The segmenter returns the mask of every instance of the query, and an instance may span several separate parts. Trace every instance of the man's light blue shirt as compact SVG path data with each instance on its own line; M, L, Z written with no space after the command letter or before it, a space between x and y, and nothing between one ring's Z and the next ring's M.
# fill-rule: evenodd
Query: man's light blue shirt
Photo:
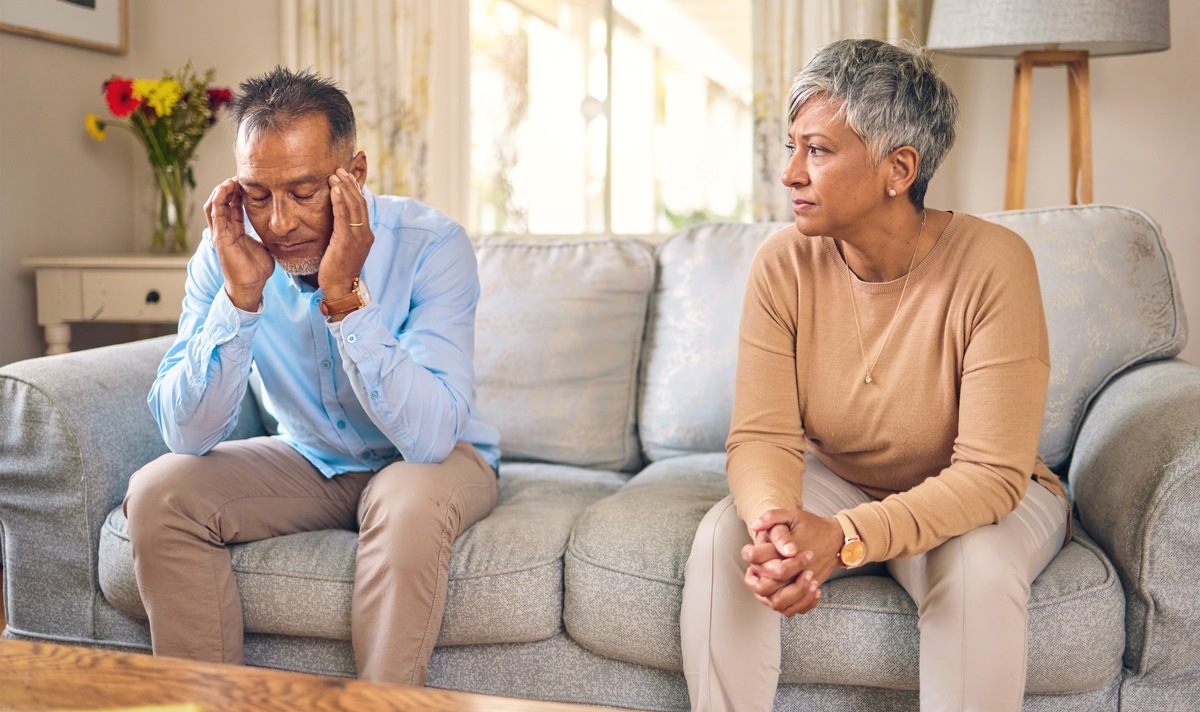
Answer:
M208 230L189 264L186 292L177 337L160 366L147 401L169 448L175 453L204 454L233 432L253 368L262 380L262 408L278 422L278 436L295 448L327 477L350 471L376 471L400 456L415 463L442 462L459 440L473 443L493 468L499 463L498 430L476 419L473 363L475 310L480 292L475 254L463 228L431 207L406 198L365 193L374 241L360 276L370 292L370 304L331 324L318 308L324 293L278 267L266 284L258 313L235 308L224 289L224 278ZM248 219L245 228L255 237Z

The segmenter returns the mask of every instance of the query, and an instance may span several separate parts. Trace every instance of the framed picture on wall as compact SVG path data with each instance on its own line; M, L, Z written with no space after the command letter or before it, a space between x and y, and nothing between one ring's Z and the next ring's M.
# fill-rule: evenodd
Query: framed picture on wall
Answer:
M0 30L116 54L125 54L127 50L127 0L3 0L0 4Z

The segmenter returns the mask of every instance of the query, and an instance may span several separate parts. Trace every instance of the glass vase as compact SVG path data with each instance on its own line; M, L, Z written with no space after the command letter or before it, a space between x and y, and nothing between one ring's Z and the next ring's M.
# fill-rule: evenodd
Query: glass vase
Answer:
M188 251L187 221L190 213L185 175L186 168L178 164L153 165L157 194L156 219L151 244L152 251L167 253L179 253Z

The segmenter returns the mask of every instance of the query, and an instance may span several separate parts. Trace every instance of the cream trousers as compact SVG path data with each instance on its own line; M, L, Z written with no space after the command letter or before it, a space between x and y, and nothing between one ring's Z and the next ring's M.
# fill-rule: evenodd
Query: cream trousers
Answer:
M453 543L461 532L491 511L497 500L497 475L471 444L459 443L442 464L422 465L396 461L377 472L348 473L327 479L291 447L275 438L223 442L203 457L169 454L154 460L132 476L124 504L139 591L149 617L154 654L239 664L243 662L243 623L241 603L226 545L321 529L358 530L356 568L351 607L351 637L360 678L410 685L423 685L442 619Z
M1020 710L1024 693L1029 592L1031 583L1060 550L1066 535L1067 507L1061 499L1032 480L1018 508L995 525L982 526L920 555L886 562L886 569L917 603L920 638L920 704L922 712L972 710ZM681 617L683 663L693 711L742 711L771 710L781 670L780 615L757 601L743 583L746 566L739 552L750 540L746 524L739 519L731 497L726 497L709 511L699 526L686 567ZM870 496L834 474L813 457L808 457L804 485L804 510L826 517L871 500ZM833 577L873 571L835 569Z

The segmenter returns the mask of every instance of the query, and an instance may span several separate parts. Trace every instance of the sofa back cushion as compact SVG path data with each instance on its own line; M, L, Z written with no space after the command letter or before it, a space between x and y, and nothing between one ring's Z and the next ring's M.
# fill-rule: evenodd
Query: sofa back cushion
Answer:
M1079 428L1090 402L1113 377L1136 363L1178 355L1186 342L1186 324L1178 282L1160 228L1143 211L1108 205L1084 205L986 214L980 217L1005 226L1024 237L1035 255L1049 332L1051 374L1038 452L1049 467L1058 468L1068 461Z
M1177 280L1158 226L1141 211L1114 206L1088 205L995 213L981 216L1011 229L1028 241L1037 263L1048 326L1052 368L1038 452L1051 468L1065 464L1088 404L1110 379L1135 363L1177 355L1186 341L1186 324ZM640 424L643 447L650 461L683 454L723 450L731 416L740 311L750 262L760 243L786 224L709 224L683 231L662 244L657 253L660 275L652 306L644 366Z
M759 246L787 223L708 223L682 230L660 245L657 251L659 271L646 338L639 422L643 450L650 461L686 454L724 450L731 416L741 308L749 267Z
M629 239L554 241L493 238L480 241L476 247L482 293L477 310L475 360L477 401L480 418L500 428L503 460L545 461L591 468L632 471L642 463L636 428L637 378L647 310L655 275L653 251L647 244Z

